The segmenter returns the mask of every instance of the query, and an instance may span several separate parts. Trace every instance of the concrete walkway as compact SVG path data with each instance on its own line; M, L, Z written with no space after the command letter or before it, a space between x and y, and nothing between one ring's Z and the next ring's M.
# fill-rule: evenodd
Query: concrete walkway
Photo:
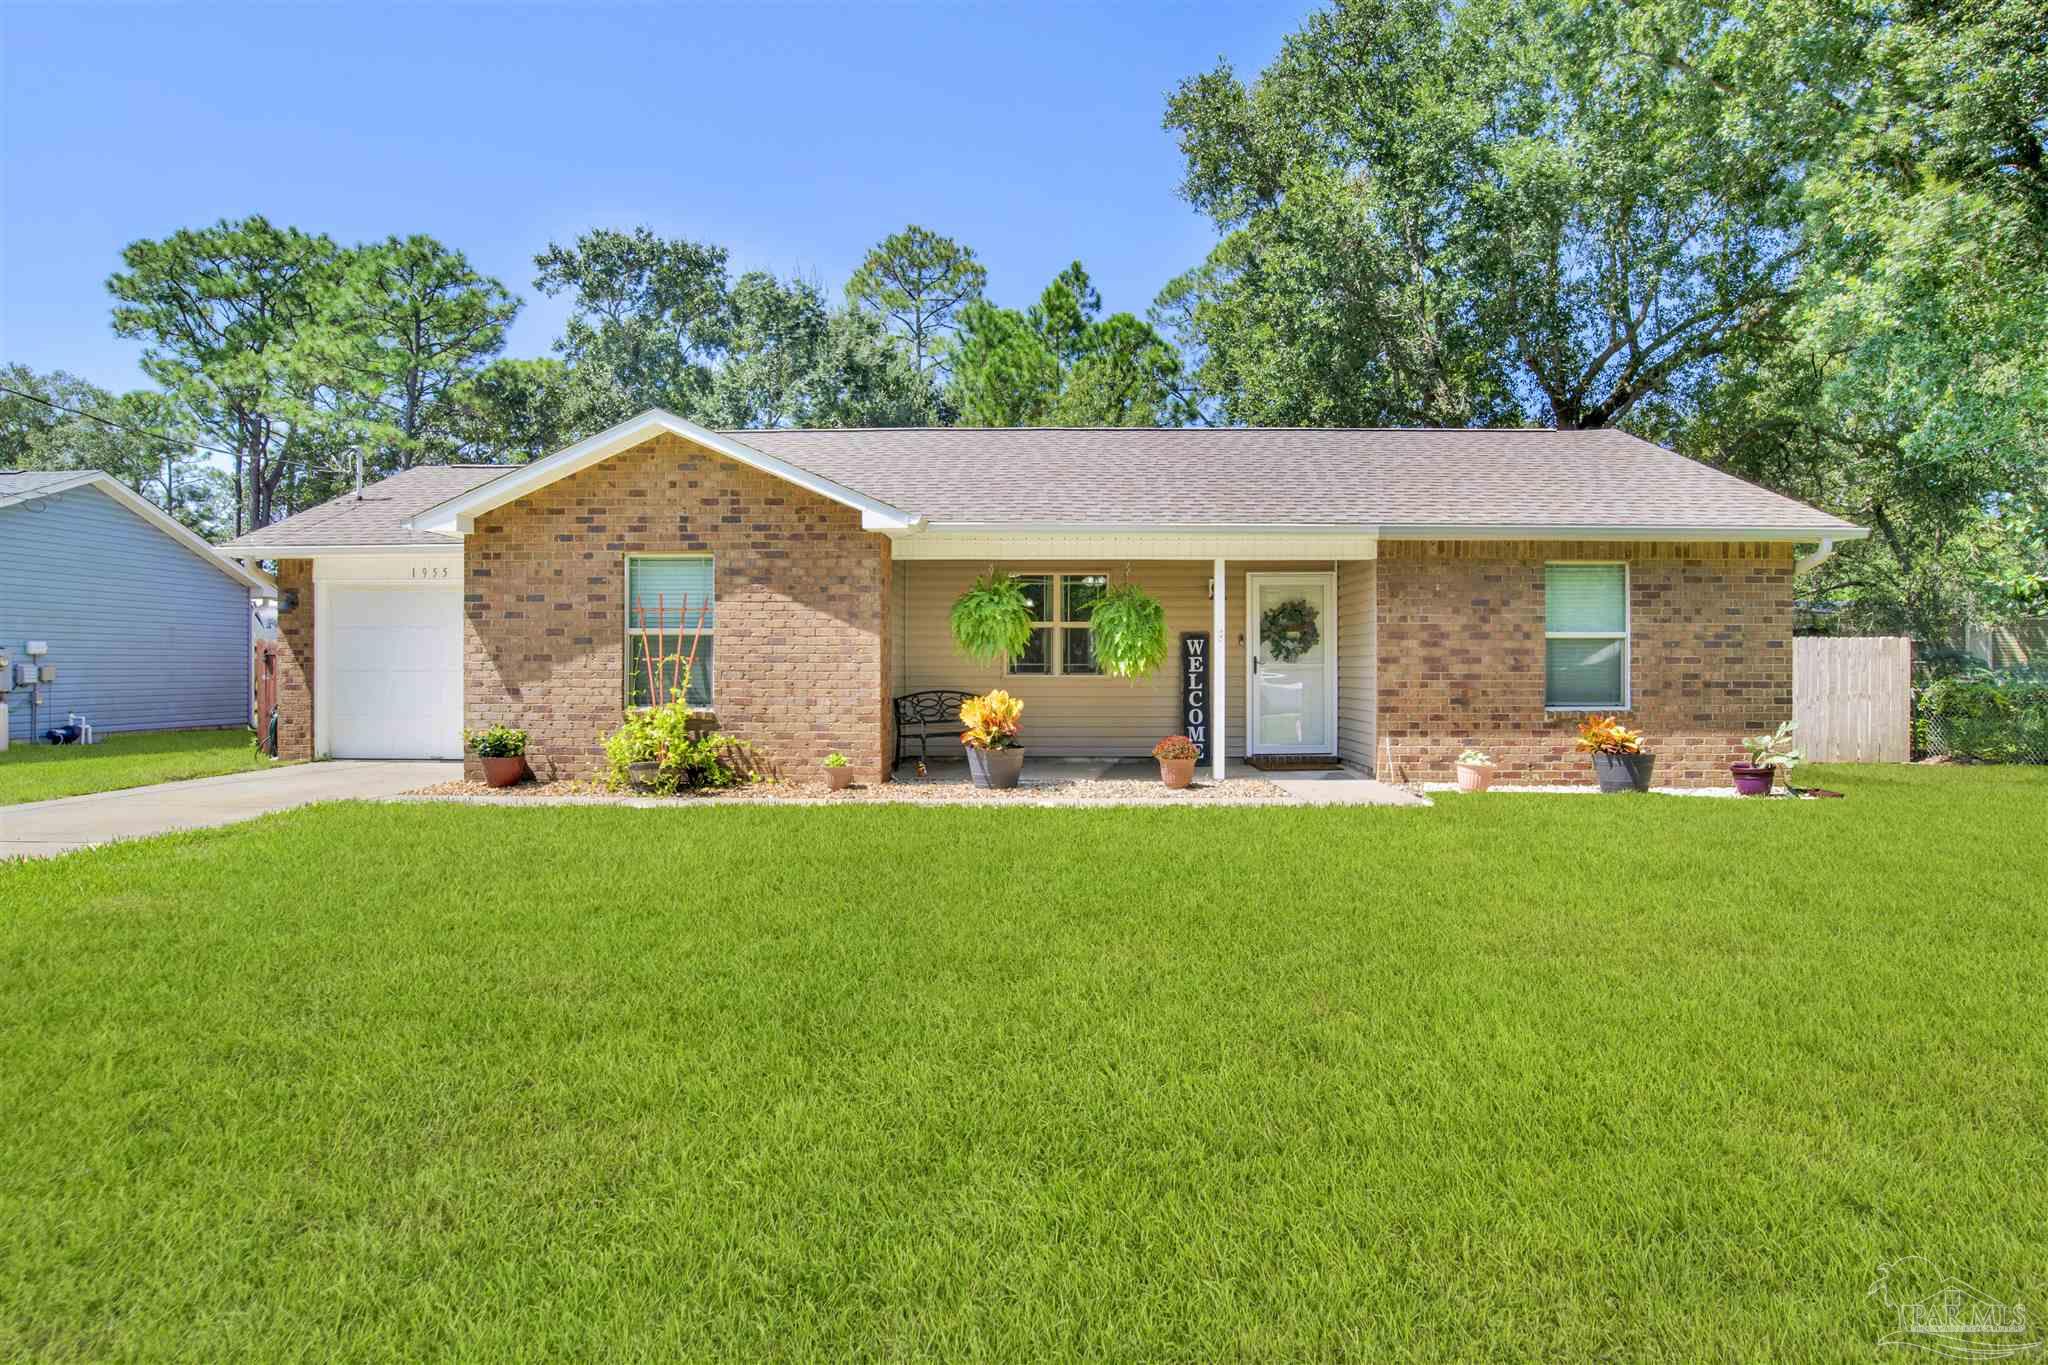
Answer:
M463 768L460 761L333 761L289 766L17 805L0 806L0 858L50 856L117 840L228 824L322 800L387 797L430 784L458 779Z
M1281 788L1292 801L1315 805L1361 805L1426 807L1432 804L1427 798L1347 769L1325 771L1267 772L1258 774Z

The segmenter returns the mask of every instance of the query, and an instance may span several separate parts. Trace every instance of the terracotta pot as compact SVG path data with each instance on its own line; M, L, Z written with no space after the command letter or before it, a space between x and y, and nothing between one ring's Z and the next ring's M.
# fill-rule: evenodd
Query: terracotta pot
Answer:
M1461 763L1456 763L1457 787L1460 792L1482 792L1488 789L1496 769L1491 765L1481 765Z
M852 785L854 772L850 765L824 768L829 790L837 791L846 789Z
M1186 789L1191 785L1198 760L1194 758L1158 760L1161 779L1165 787L1172 790Z
M523 780L528 774L527 762L523 756L505 756L487 757L480 759L487 785L496 788L510 787Z
M1656 756L1649 753L1613 754L1596 752L1591 757L1601 793L1611 794L1648 792Z
M992 751L970 746L965 750L973 786L989 789L1009 789L1017 786L1024 757L1024 750L1020 745Z
M1730 764L1736 789L1741 796L1767 796L1771 792L1775 776L1775 769L1769 766L1760 767L1742 763Z

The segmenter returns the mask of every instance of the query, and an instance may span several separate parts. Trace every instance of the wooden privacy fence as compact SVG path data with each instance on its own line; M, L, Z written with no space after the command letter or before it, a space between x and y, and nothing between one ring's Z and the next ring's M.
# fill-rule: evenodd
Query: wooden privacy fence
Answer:
M276 641L260 640L252 644L251 679L251 723L260 738L267 740L269 718L277 700L277 678L276 663L278 646Z
M1912 641L1905 637L1832 638L1798 637L1794 639L1794 720L1798 722L1797 743L1811 762L1907 762L1911 757L1912 681Z

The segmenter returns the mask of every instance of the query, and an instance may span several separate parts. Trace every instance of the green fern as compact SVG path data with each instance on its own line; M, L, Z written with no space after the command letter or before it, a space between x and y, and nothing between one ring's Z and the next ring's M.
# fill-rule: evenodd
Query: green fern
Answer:
M1008 574L992 573L978 580L954 602L949 620L955 642L962 655L984 663L1006 663L1020 655L1029 644L1034 618L1032 606L1018 581Z
M1147 676L1163 663L1168 652L1163 608L1157 599L1135 585L1127 584L1109 589L1095 604L1089 618L1093 627L1095 660L1103 675L1131 679Z

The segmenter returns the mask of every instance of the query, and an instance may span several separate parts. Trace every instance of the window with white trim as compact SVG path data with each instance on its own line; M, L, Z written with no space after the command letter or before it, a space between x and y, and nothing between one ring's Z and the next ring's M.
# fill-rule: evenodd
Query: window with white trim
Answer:
M1546 649L1545 676L1545 708L1560 710L1617 710L1629 707L1629 638L1628 571L1625 563L1552 563L1545 566Z
M686 696L690 706L712 705L715 610L715 574L711 556L631 555L626 557L626 602L625 700L628 708L649 706L651 696L663 696L676 672L676 659L689 660L694 649ZM660 671L665 661L669 672Z
M1029 644L1007 669L1012 676L1095 676L1101 672L1096 664L1092 626L1088 619L1094 607L1107 590L1108 579L1106 574L1023 574L1015 577L1033 608L1035 622Z

